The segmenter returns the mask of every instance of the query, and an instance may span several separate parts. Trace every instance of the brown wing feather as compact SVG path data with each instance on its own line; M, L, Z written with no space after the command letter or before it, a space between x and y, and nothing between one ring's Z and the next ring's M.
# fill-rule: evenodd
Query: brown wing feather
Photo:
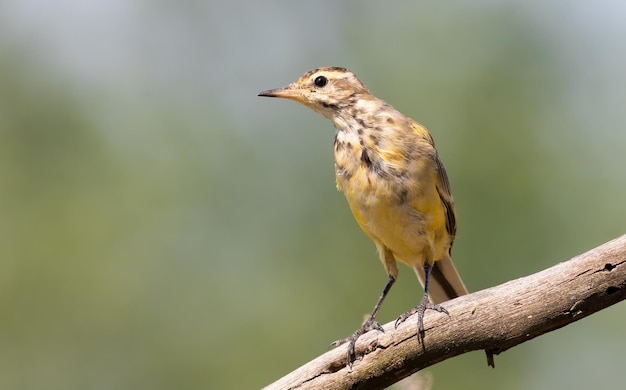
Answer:
M451 237L451 244L455 237L457 226L456 219L456 215L453 198L451 192L449 182L446 171L438 156L434 156L436 162L438 175L437 176L437 190L446 214L446 229Z
M451 245L455 237L457 225L456 224L456 216L454 204L447 173L435 149L434 160L437 172L437 181L436 185L438 193L446 214L446 229L451 238ZM411 126L414 131L434 147L435 147L434 139L425 127L411 119Z

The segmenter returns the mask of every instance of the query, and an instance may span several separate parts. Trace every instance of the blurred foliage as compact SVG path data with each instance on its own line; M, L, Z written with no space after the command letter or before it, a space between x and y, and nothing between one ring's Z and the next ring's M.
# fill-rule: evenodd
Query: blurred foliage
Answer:
M626 181L624 175L626 56L621 3L558 2L554 4L515 2L365 4L352 1L309 4L264 3L262 7L224 2L8 2L0 4L0 311L0 389L135 388L260 388L323 352L330 341L350 334L373 305L386 279L372 243L358 230L341 194L335 190L332 166L332 125L295 103L255 98L258 91L287 84L309 69L323 64L351 67L375 94L430 128L449 173L459 215L459 231L453 258L470 289L478 290L538 271L624 233ZM425 374L433 388L527 389L611 387L621 382L618 367L626 341L621 331L626 315L622 304L497 356L495 370L487 369L482 352L467 354L432 367ZM408 268L404 268L379 317L389 322L418 302L422 289ZM586 377L571 375L574 367L585 367Z

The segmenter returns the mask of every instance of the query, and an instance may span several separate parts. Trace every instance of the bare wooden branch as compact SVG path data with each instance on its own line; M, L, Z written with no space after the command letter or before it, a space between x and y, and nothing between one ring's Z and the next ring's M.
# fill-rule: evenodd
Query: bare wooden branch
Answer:
M425 318L425 347L418 344L416 334L416 320L409 319L395 330L392 322L384 325L385 333L372 331L361 337L357 343L357 360L351 373L346 366L346 346L341 346L318 357L265 388L269 390L281 389L382 389L417 371L441 361L471 351L485 349L497 354L526 341L574 322L616 303L626 298L626 234L565 262L535 274L448 301L444 304L450 315L429 311Z

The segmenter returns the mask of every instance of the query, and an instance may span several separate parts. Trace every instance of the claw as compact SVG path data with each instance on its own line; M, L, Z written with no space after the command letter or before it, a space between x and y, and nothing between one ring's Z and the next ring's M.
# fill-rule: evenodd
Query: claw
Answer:
M395 329L403 322L414 314L418 313L418 342L422 345L424 345L424 337L425 331L423 323L424 315L426 310L433 310L439 312L444 313L449 315L448 311L442 306L437 304L433 304L429 299L426 294L422 299L419 305L415 307L407 312L399 316L395 322Z
M359 337L371 330L376 330L380 331L384 333L383 327L376 321L370 318L363 324L361 328L357 329L351 336L341 339L333 341L328 348L334 346L336 347L348 343L347 352L347 365L350 371L352 371L353 364L356 359L355 346L357 341Z

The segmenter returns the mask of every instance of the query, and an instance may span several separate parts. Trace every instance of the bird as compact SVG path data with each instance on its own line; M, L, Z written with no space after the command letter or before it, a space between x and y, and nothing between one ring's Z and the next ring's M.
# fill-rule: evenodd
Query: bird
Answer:
M360 328L349 336L335 341L330 345L336 347L347 343L347 365L351 370L356 359L355 346L359 337L371 330L384 331L376 316L386 296L398 277L398 261L413 269L423 287L424 295L417 306L398 317L395 323L396 328L411 316L417 313L418 341L424 349L424 315L427 310L450 314L440 303L469 293L451 259L451 252L457 229L456 211L447 173L436 149L433 138L426 127L401 113L389 104L373 95L352 71L342 67L326 66L308 71L295 81L284 87L260 92L258 96L289 99L302 104L331 121L335 126L334 149L334 165L337 189L344 193L357 224L374 243L387 275L387 281L372 311Z

